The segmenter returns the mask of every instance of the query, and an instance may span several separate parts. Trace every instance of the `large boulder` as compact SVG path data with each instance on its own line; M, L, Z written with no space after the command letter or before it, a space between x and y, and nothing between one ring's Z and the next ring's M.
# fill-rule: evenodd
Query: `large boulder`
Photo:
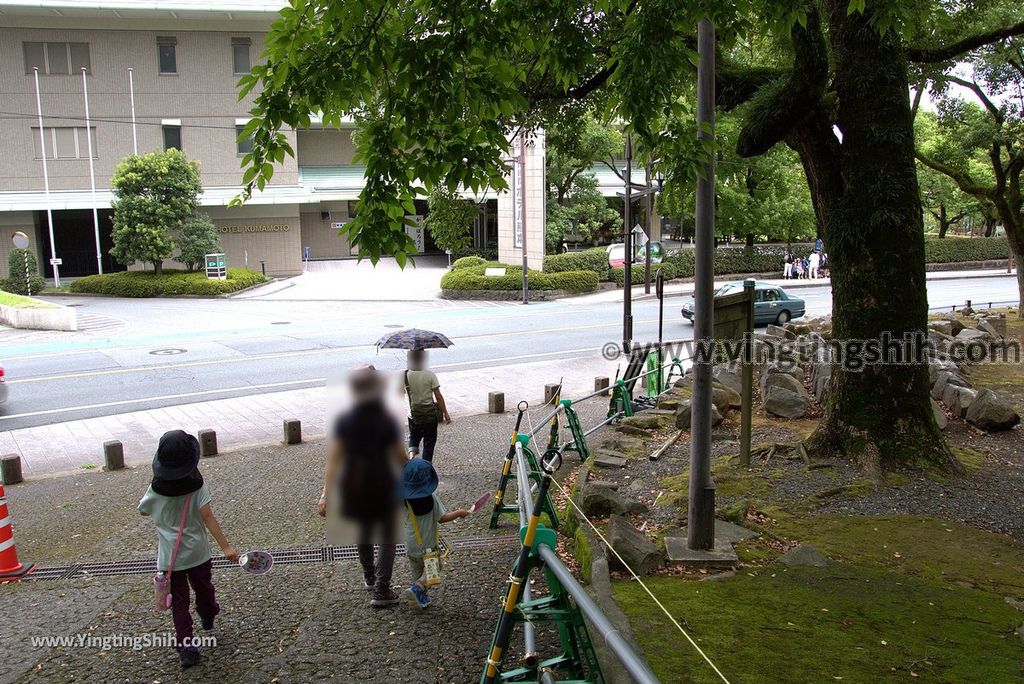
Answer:
M940 404L935 399L930 399L935 420L937 425L940 430L945 430L948 425L948 420Z
M995 431L1002 431L1011 429L1020 422L1020 417L1016 412L1011 404L990 389L981 389L967 408L965 415L967 421L979 428L990 432Z
M965 417L968 408L978 395L978 391L970 388L947 384L942 399L942 403L948 407L954 416L961 418Z
M1005 337L1006 333L1006 323L1005 319L991 319L985 318L980 320L977 325L977 329L988 334L997 339L1001 339Z
M713 383L712 388L712 402L720 414L725 415L731 409L739 409L742 404L742 399L739 393L719 383Z
M733 362L727 365L721 364L714 366L712 373L714 380L738 394L742 392L742 364Z
M680 401L675 416L676 425L677 429L690 430L692 417L691 400L687 399ZM713 403L712 406L712 426L716 427L722 423L724 419L723 415Z
M937 320L928 322L928 327L929 331L937 331L943 335L952 337L953 331L952 322L948 320Z
M789 375L782 373L777 373L768 377L763 394L764 408L769 414L786 418L799 418L805 416L811 404L811 398L802 384Z
M950 385L961 387L970 387L970 383L959 374L948 371L939 371L932 387L932 397L936 399L943 399L946 389Z
M951 328L950 335L955 336L967 326L956 316L952 314L946 314L943 318L944 321L949 321Z
M787 329L773 324L769 324L766 329L764 334L769 338L774 338L777 340L791 340L796 339L796 334Z
M987 332L974 328L963 328L955 337L956 341L966 344L991 341L995 338Z
M795 364L775 362L765 366L760 375L760 388L763 395L773 378L780 376L788 376L798 383L802 385L804 378L804 370Z
M625 513L628 508L627 500L609 483L597 481L586 482L583 488L580 504L584 512L588 516L603 517Z
M614 567L622 567L623 562L639 575L644 576L664 565L665 558L655 545L643 533L638 530L624 517L616 515L610 518L607 533L610 546L614 549L615 553L609 554L609 564ZM623 558L620 562L618 557Z

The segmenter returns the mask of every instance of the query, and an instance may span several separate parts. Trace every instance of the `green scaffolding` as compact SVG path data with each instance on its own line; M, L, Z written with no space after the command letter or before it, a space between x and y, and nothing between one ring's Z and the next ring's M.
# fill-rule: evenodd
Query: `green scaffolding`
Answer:
M500 479L491 516L490 529L497 529L501 515L514 515L518 517L519 511L518 504L510 504L505 501L508 485L517 478L516 468L511 467L514 450L511 450L512 458L506 457L503 467L502 475ZM529 447L530 435L516 435L515 440L522 444L524 456L527 460L528 474L532 482L540 484L541 476L541 470L535 454ZM548 516L551 526L557 530L559 525L559 521L555 506L549 495L546 495L543 505L543 510Z

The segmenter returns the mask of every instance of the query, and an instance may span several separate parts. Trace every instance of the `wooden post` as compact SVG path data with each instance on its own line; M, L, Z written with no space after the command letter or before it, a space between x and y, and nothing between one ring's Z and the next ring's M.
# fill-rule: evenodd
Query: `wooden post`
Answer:
M285 419L283 425L284 439L284 443L291 445L302 443L301 421L297 419Z
M218 448L216 431L211 429L203 429L198 432L198 436L200 445L200 457L210 457L215 456L219 453Z
M750 465L751 455L753 370L754 338L753 340L755 295L755 282L747 279L744 283L744 290L747 295L748 314L744 336L744 356L742 362L741 424L740 437L740 465Z
M125 468L124 459L123 444L119 440L105 441L103 446L104 456L104 470L109 471L119 470Z
M22 466L20 456L16 454L9 454L0 457L0 473L2 473L2 484L6 486L23 482Z

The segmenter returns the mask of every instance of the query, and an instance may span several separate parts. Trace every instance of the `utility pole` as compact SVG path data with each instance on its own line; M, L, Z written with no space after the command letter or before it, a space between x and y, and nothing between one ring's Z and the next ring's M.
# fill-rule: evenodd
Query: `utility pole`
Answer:
M91 199L98 274L103 274L102 252L99 226L94 165L93 135L92 137L87 80L87 67L82 67L81 71L82 75L83 95L84 100L87 144L87 150L89 158L89 168L91 187Z
M522 257L522 301L524 305L529 304L528 272L527 237L526 186L526 137L525 130L521 127L519 135L519 155L518 160L519 172L520 226Z
M654 201L654 195L651 191L652 169L650 156L649 153L646 160L645 173L645 181L646 189L648 193L645 197L645 215L644 220L647 242L645 246L644 283L644 291L648 296L651 292L651 282L652 274L651 269L652 261L651 250L652 220Z
M633 250L632 245L632 218L631 214L632 192L631 172L632 164L632 145L631 134L627 132L625 150L625 157L626 165L624 171L625 192L624 197L624 283L623 290L624 294L623 313L623 353L630 354L633 335L632 295L631 291Z
M710 551L714 546L715 486L711 476L712 358L701 353L698 347L694 372L691 424L691 452L688 518L688 548ZM715 157L711 153L697 181L696 204L695 247L694 336L696 345L704 345L708 353L713 339L714 215L715 193ZM714 141L715 107L715 26L707 19L701 19L698 28L698 81L697 85L698 137L702 140Z

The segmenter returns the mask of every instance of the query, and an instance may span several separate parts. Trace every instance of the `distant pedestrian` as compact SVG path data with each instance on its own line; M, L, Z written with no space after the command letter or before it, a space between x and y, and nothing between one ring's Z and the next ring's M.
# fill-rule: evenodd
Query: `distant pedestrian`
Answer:
M413 580L408 592L419 608L427 608L431 603L428 593L430 587L440 584L440 525L470 515L466 509L458 509L448 512L437 495L438 477L431 463L415 457L407 462L403 471L402 494L406 509L406 523L405 546Z
M808 258L809 266L809 277L812 279L816 279L819 277L820 253L816 251L810 254Z
M803 278L804 274L803 262L800 258L796 258L794 263L795 273L795 278L799 279Z
M823 250L823 241L820 237L816 241L814 251L820 254Z
M342 519L355 524L358 528L357 549L363 573L363 586L373 594L369 605L378 608L394 605L401 599L391 585L397 537L398 488L400 472L406 458L399 425L385 407L383 379L373 366L365 366L352 371L349 381L354 403L352 408L336 419L325 465L323 489L317 506L320 516L326 516L330 499L337 497L337 505L332 507ZM378 550L376 560L374 554L375 542Z
M790 279L793 275L793 266L794 256L791 250L787 250L784 259L784 279Z
M403 374L403 382L401 390L406 395L409 407L408 420L408 450L410 457L420 456L427 461L432 461L438 436L438 424L443 421L447 425L451 420L436 374L426 368L426 352L422 350L409 350L408 355L408 368Z
M169 573L171 606L181 668L193 667L200 661L199 649L194 645L193 622L190 612L190 585L196 596L196 609L205 630L213 629L215 616L220 612L212 579L212 558L207 532L213 535L226 558L233 562L238 562L238 554L227 540L211 507L211 494L198 469L200 451L198 439L180 429L165 433L161 438L152 466L153 476L150 486L138 505L141 514L152 518L157 528L158 550L157 563L158 573Z

